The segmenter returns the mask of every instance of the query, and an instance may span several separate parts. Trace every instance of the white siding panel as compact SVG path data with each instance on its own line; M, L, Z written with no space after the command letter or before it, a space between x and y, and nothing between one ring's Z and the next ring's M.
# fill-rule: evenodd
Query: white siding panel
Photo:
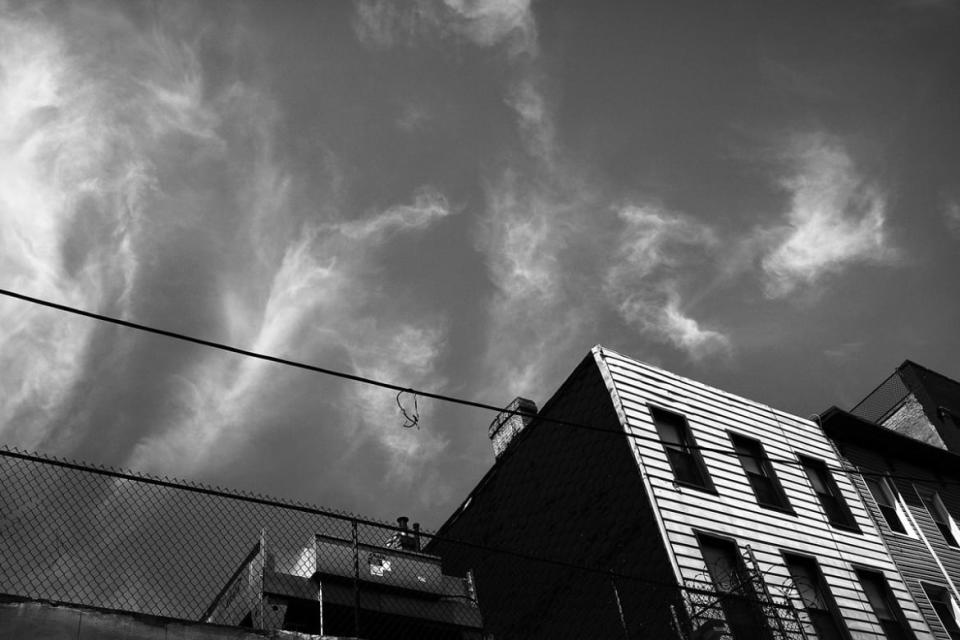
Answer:
M597 352L597 360L616 392L625 431L633 437L633 450L640 469L649 483L668 545L684 581L703 579L705 569L695 532L726 536L751 547L772 593L783 593L792 583L783 563L782 551L815 557L854 637L880 638L875 621L852 567L857 565L883 571L920 639L928 637L918 610L906 596L907 591L854 485L840 470L843 466L833 447L816 423L629 359L604 349ZM649 411L649 404L685 415L697 445L709 449L701 453L716 493L677 486ZM759 506L730 441L730 431L761 441L794 513L787 513ZM858 534L830 526L799 462L798 454L824 460L861 530Z

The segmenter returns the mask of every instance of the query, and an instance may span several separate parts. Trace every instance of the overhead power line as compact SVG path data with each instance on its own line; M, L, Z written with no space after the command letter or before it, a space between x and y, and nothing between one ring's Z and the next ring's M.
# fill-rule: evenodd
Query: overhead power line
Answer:
M520 410L506 409L496 405L418 389L341 371L248 350L222 343L89 311L16 292L0 288L1 295L75 315L207 347L239 355L394 391L459 405L538 420L567 427L592 431L617 436L623 435L637 441L651 442L663 445L663 441L658 437L646 436L584 424ZM878 476L915 482L960 485L960 481L936 480L911 476L858 470L859 475ZM737 451L714 447L688 446L692 450L737 457ZM786 458L766 457L771 462L802 466L802 461ZM849 469L827 465L828 470L843 474L850 473Z

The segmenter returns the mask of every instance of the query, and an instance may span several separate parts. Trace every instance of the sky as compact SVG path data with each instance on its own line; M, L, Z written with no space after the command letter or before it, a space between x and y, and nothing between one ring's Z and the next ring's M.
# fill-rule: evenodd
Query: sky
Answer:
M592 2L511 0L102 2L0 2L0 288L305 363L501 406L520 394L542 405L595 344L801 416L855 404L906 358L960 379L960 3L947 0L836 2ZM486 431L493 414L418 398L419 428L406 429L393 392L173 341L2 297L0 311L0 442L9 446L300 500L386 519L405 514L431 527L441 524L494 462Z

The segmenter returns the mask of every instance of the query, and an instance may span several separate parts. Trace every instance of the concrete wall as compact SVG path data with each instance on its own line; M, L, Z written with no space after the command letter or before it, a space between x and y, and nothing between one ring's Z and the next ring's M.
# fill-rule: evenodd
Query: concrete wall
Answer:
M0 638L12 640L263 640L267 638L295 639L320 637L280 631L267 634L255 633L247 630L180 621L152 616L114 613L34 602L0 601ZM336 640L326 636L324 640Z

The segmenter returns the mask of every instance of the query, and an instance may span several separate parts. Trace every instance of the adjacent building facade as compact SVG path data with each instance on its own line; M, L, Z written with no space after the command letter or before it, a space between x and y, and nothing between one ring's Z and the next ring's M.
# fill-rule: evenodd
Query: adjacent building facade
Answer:
M960 640L960 529L957 524L960 513L960 460L956 417L960 404L960 383L908 360L849 413L833 407L821 415L822 427L842 457L907 586L913 601L918 605L932 634L940 640Z
M473 568L486 628L497 638L599 637L634 638L929 638L932 634L866 505L831 441L816 423L658 369L597 346L534 417L529 400L515 403L490 426L498 460L427 547L442 556L452 572ZM481 551L482 547L513 550L512 556Z
M851 413L859 417L938 448L960 454L960 383L942 374L907 359L885 380L852 409Z

